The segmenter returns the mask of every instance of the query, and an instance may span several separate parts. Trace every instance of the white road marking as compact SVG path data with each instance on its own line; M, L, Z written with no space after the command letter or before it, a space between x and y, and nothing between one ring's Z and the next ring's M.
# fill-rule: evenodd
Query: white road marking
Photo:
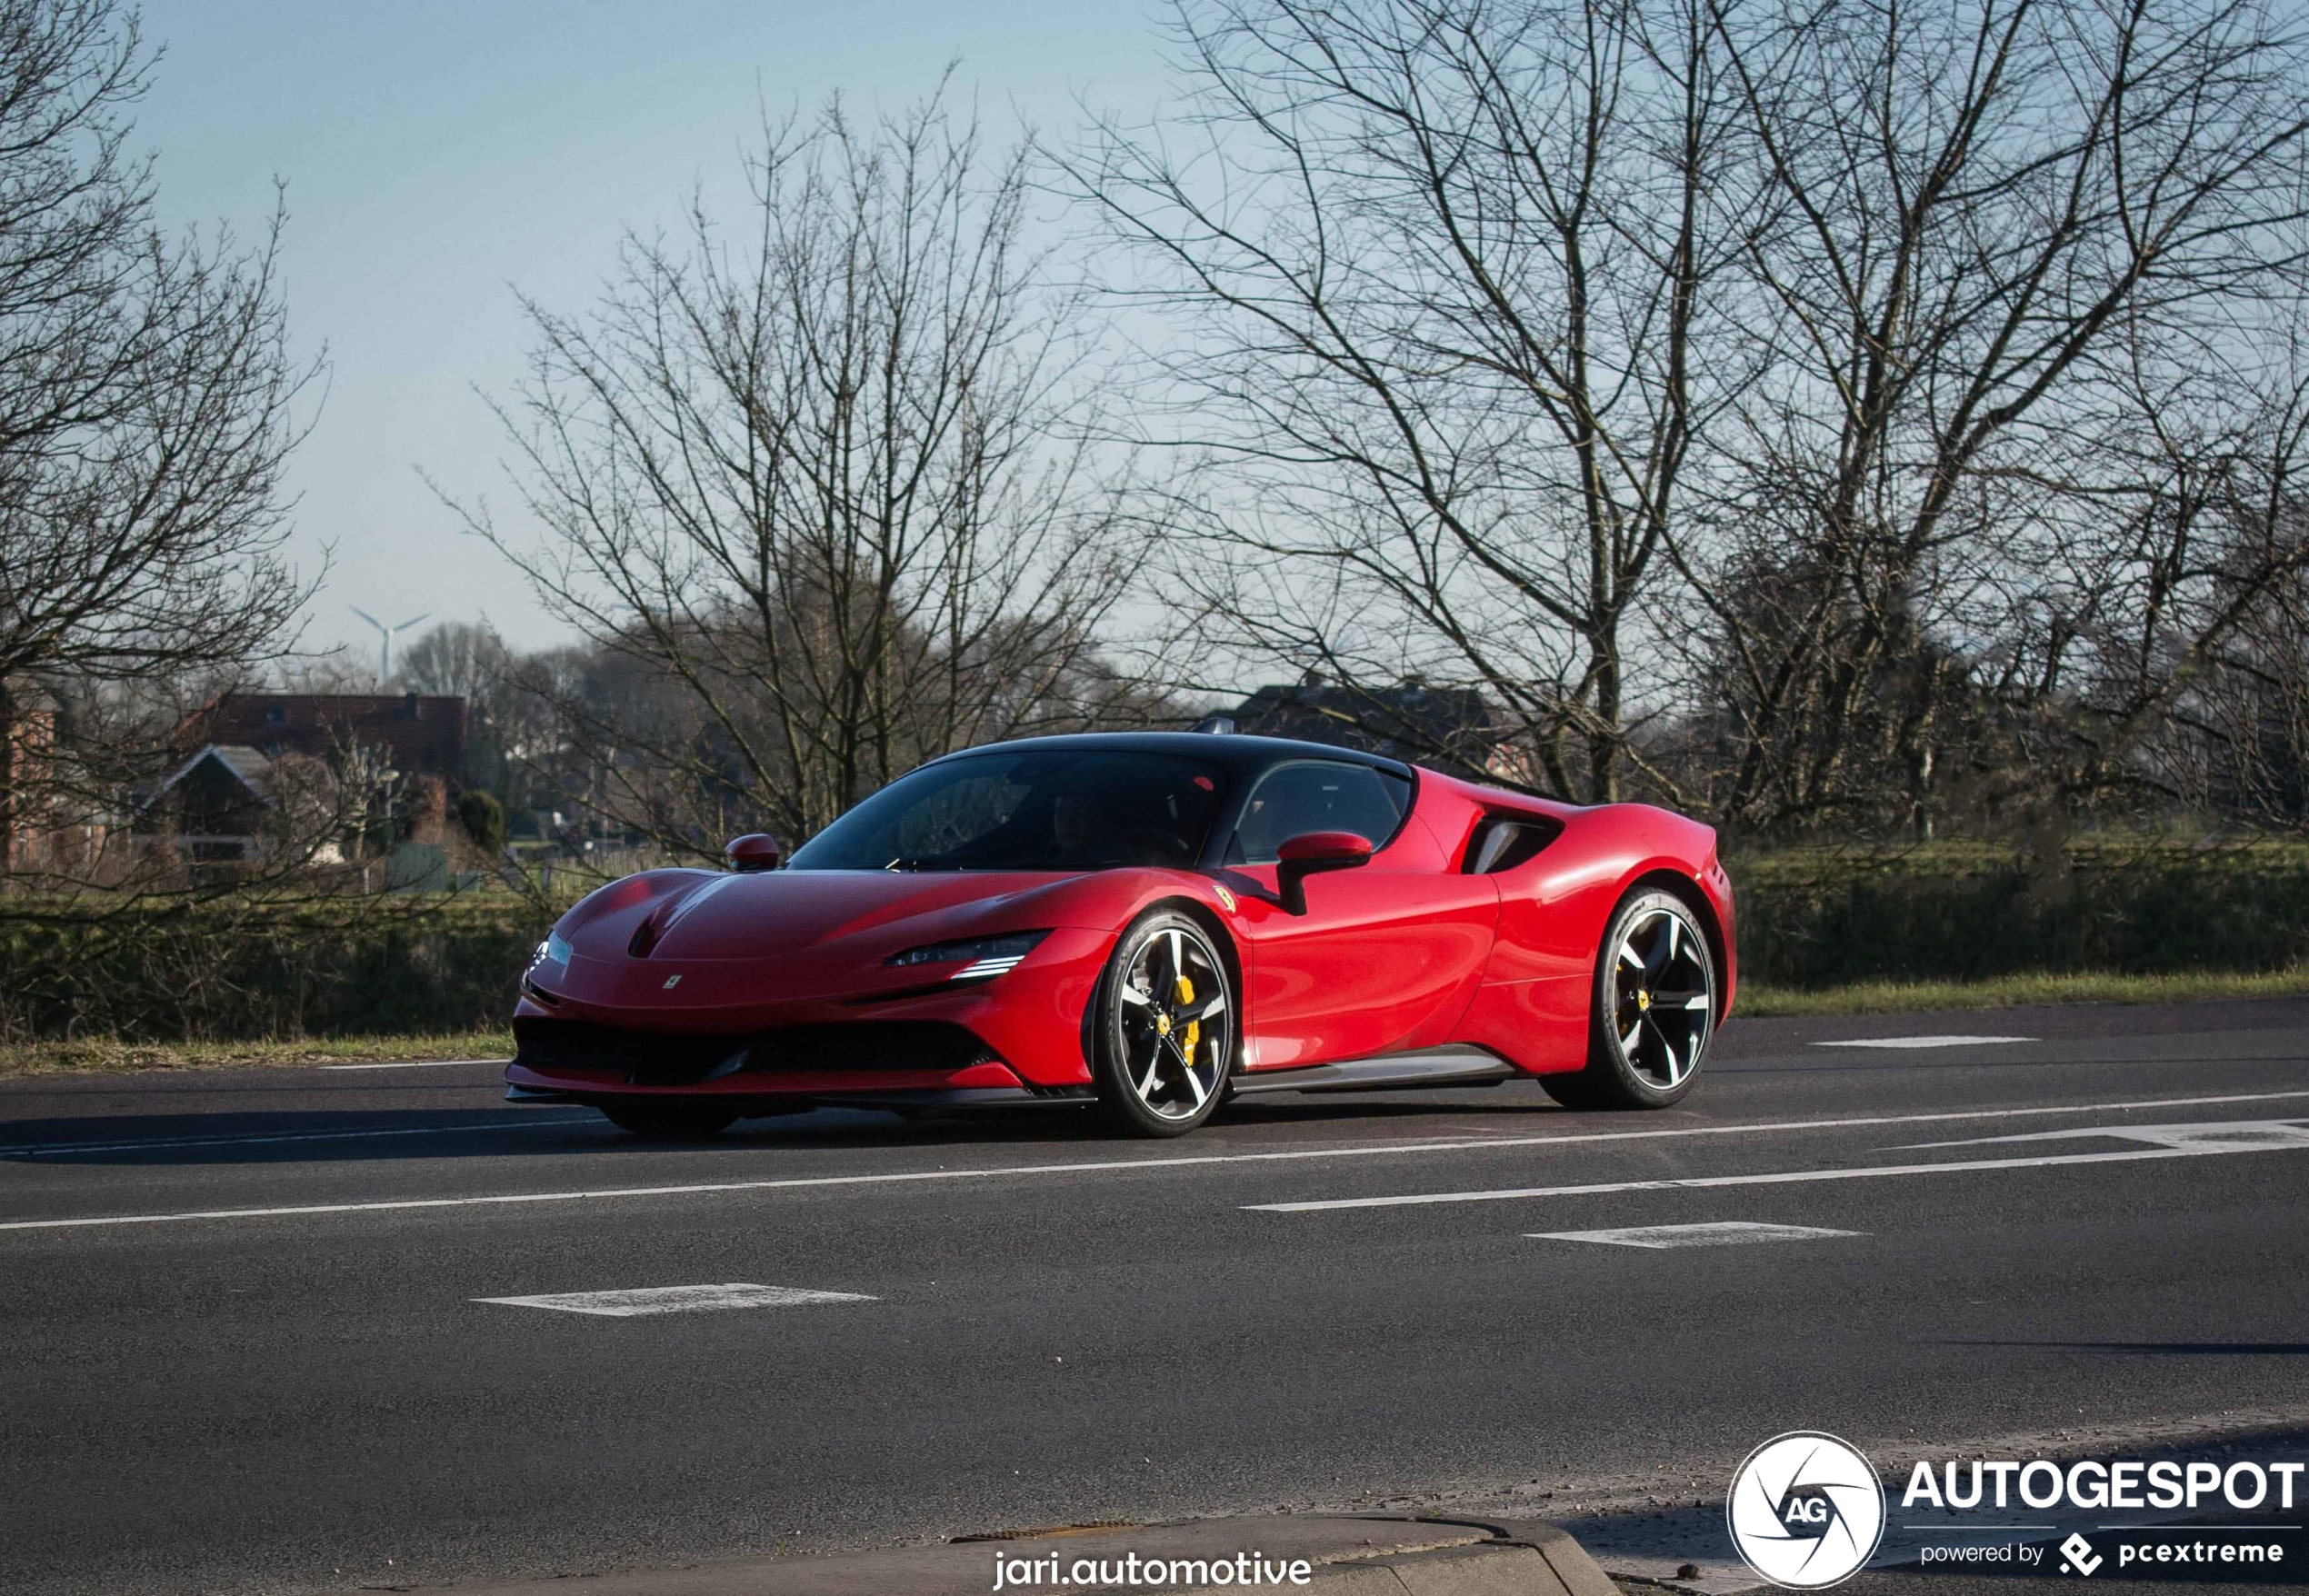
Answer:
M827 1303L874 1302L876 1298L853 1293L736 1282L539 1295L471 1299L479 1303L543 1309L595 1316L624 1317Z
M524 1115L496 1121L408 1128L305 1132L142 1139L113 1142L68 1142L35 1144L0 1145L0 1158L51 1154L107 1152L368 1139L497 1131L518 1131L578 1124L600 1124L596 1116L589 1113L546 1118Z
M1362 1144L1255 1152L775 1179L717 1182L127 1214L0 1222L3 1232L490 1206L764 1191L885 1185L1294 1162L1404 1154L1739 1135L2155 1110L2309 1098L2309 1088L2276 1092L2096 1103L1936 1112L1482 1140ZM1987 1162L1950 1167L1992 1167Z
M1815 1227L1744 1222L1714 1222L1696 1223L1628 1227L1569 1232L1528 1233L1525 1239L1541 1239L1626 1246L1654 1250L1803 1241L1860 1236L1863 1232Z
M2014 1035L1935 1034L1900 1037L1857 1039L1815 1042L1812 1046L1874 1049L1924 1049L2026 1042L2037 1041L2035 1037Z
M2309 1128L2298 1122L2284 1121L2194 1122L2175 1124L2079 1128L1990 1138L1901 1145L1889 1151L1919 1151L1954 1147L2112 1138L2175 1148L2202 1148L2212 1151L2243 1151L2309 1145Z
M1733 1175L1644 1180L1573 1185L1325 1200L1241 1205L1250 1212L1293 1212L1621 1193L1634 1192L1802 1183L1982 1171L2054 1167L2159 1159L2227 1155L2260 1152L2309 1149L2309 1133L2295 1139L2271 1140L2254 1137L2178 1139L2138 1151L1784 1172ZM2122 1137L2122 1129L2091 1133Z
M315 1066L317 1070L327 1072L350 1072L449 1067L459 1065L503 1064L511 1061L504 1058L385 1062L324 1064Z

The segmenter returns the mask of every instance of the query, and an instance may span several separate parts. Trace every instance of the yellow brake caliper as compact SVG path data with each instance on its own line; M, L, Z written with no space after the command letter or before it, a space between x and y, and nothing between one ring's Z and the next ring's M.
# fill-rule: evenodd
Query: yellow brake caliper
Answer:
M1194 1062L1199 1040L1199 1018L1189 1020L1185 1029L1183 1042L1183 1054L1190 1064ZM1188 977L1182 973L1176 977L1174 988L1175 1001L1180 1006L1191 1003L1194 997L1194 990Z

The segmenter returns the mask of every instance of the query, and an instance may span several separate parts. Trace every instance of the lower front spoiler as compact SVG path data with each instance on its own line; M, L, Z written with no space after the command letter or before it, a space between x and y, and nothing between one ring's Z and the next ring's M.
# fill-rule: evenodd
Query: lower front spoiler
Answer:
M755 1098L719 1093L708 1099L715 1106L735 1109L742 1118L788 1115L825 1106L878 1109L1079 1106L1096 1101L1090 1087L1031 1088L1022 1087L903 1089L875 1092L784 1092ZM609 1094L515 1085L508 1088L505 1101L517 1104L570 1104L596 1107L643 1102L696 1104L703 1100L695 1093L651 1094L625 1090Z

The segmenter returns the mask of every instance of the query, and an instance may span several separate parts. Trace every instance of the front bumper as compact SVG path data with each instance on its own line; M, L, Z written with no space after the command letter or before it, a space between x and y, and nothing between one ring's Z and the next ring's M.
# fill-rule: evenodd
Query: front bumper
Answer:
M1111 934L1064 929L1052 933L1024 964L988 982L837 996L760 996L767 973L705 962L645 964L653 993L674 990L691 1002L638 1002L629 971L614 985L534 972L514 1016L517 1052L505 1077L522 1101L604 1101L638 1097L791 1100L1003 1092L1027 1101L1078 1099L1090 1084L1083 1020L1110 951Z
M1009 1091L1031 1094L1033 1089L976 1034L958 1023L914 1020L775 1027L747 1034L684 1034L627 1030L556 1017L520 1016L515 1021L518 1052L505 1078L522 1101L651 1097L717 1098L822 1097L831 1095Z

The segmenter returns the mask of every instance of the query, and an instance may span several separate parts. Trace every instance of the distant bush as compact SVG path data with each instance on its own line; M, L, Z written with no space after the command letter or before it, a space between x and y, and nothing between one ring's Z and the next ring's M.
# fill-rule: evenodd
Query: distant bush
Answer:
M458 800L457 815L460 825L477 848L493 860L503 857L507 839L507 819L502 803L491 793L476 790L465 793Z

